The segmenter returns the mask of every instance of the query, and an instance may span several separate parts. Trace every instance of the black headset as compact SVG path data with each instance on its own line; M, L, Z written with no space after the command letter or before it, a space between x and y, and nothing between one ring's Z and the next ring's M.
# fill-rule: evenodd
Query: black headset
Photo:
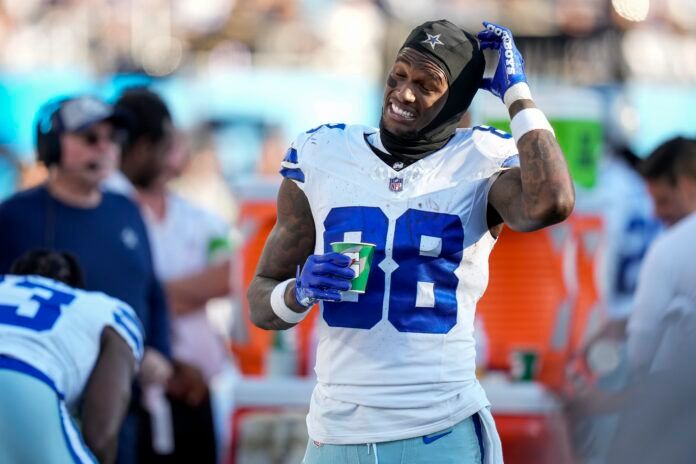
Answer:
M60 163L61 153L60 140L60 136L59 132L62 124L59 113L65 103L71 99L65 97L61 97L48 101L38 110L35 131L37 155L38 160L48 167ZM46 211L44 235L44 246L50 249L55 249L57 208L56 201L51 195L46 195Z
M60 129L62 124L59 113L63 106L71 98L61 97L50 101L43 105L39 110L37 117L35 134L36 138L37 158L48 167L60 163L61 154L60 141Z

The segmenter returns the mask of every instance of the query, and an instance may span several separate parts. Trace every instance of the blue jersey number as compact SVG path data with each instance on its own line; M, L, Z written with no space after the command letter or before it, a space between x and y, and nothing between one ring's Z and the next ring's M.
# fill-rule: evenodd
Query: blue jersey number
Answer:
M0 324L3 324L26 328L31 330L40 331L50 330L54 325L61 314L62 306L70 304L74 300L75 295L57 290L37 283L24 281L17 283L17 286L30 289L35 291L27 304L21 306L0 304Z
M367 284L368 292L359 296L360 302L359 306L352 302L324 303L324 318L330 326L370 329L382 319L382 309L385 287L385 272L377 265L385 259L385 244L388 226L388 219L378 207L344 207L332 209L324 222L325 229L324 236L324 242L325 252L331 252L331 243L344 241L344 233L358 231L362 232L361 242L377 244Z
M659 231L659 223L652 219L640 216L636 216L629 221L625 228L622 242L619 250L615 287L616 296L630 296L634 293L637 283L641 262L650 244Z
M456 323L457 314L456 289L459 281L454 272L462 258L464 236L461 219L455 215L409 209L395 221L393 239L388 241L388 219L379 207L345 207L332 209L324 222L325 229L324 236L325 252L331 251L331 242L344 241L344 232L361 232L361 242L374 243L376 247L366 292L358 296L358 301L325 302L323 316L328 325L335 327L370 329L381 320L385 298L388 293L387 316L389 321L399 332L432 333L447 333ZM392 259L389 263L385 261L387 248L393 248ZM394 269L388 276L381 267Z

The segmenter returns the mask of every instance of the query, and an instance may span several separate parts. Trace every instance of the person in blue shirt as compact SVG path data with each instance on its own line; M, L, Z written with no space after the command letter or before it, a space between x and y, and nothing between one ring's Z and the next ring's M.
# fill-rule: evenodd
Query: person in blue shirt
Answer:
M151 370L160 374L168 369L160 367L170 352L168 311L165 296L154 272L148 236L137 206L125 196L103 191L100 186L103 180L113 172L119 159L119 139L124 121L111 105L90 95L50 101L40 109L36 125L36 141L38 158L48 169L48 180L37 187L17 193L0 204L0 228L3 238L0 242L0 273L7 273L13 260L34 248L59 249L73 253L82 265L86 276L85 289L95 291L101 291L126 302L134 309L144 326L146 351L141 372L146 378ZM133 404L122 429L119 447L119 462L135 462L137 422ZM151 359L157 360L151 368Z

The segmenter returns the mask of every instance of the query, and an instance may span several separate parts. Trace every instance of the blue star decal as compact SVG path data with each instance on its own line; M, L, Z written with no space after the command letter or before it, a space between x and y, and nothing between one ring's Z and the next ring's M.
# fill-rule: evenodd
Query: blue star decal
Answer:
M441 34L433 35L426 33L427 37L426 39L421 42L421 43L425 43L429 44L432 48L434 50L436 45L444 45L444 43L440 41L440 38Z

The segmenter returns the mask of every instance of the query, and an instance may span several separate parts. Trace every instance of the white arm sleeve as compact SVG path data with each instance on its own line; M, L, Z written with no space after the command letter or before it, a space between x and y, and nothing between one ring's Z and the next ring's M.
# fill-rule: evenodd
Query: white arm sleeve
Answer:
M108 325L115 329L118 334L122 337L132 350L137 363L141 361L144 351L144 339L143 335L144 331L141 323L134 311L129 305L119 301L117 305L113 308L112 315L113 318Z
M655 243L648 252L641 266L633 307L628 321L627 336L628 360L632 370L649 369L658 349L665 330L669 307L674 296L674 282L672 260L667 248L661 244L665 243L660 241Z

